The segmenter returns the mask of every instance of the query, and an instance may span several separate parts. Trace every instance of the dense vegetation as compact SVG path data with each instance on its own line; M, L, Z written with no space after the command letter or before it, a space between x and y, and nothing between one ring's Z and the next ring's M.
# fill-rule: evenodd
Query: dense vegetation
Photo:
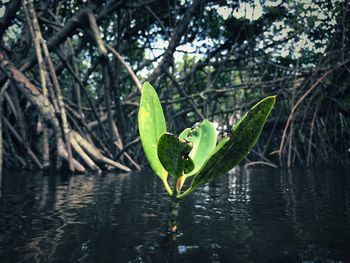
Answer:
M176 0L102 1L35 1L3 0L0 9L0 68L1 91L0 96L0 144L1 166L21 168L67 167L71 170L82 172L88 170L99 172L104 169L115 168L125 171L141 168L145 161L140 143L137 126L137 116L141 85L146 79L154 86L161 99L170 130L179 132L205 119L216 122L222 136L241 114L261 98L278 94L275 109L255 150L248 156L246 165L261 164L277 166L332 164L349 164L350 146L349 31L350 27L349 4L346 0L322 1L300 0L230 1Z

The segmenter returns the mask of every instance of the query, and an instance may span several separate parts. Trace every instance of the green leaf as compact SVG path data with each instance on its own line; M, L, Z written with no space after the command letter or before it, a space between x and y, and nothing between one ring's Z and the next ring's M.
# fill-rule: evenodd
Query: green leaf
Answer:
M276 97L274 96L270 96L260 101L254 106L233 126L231 135L220 142L211 155L211 156L200 171L196 175L193 179L191 185L192 189L205 184L226 173L239 163L241 160L245 158L256 143L262 131L264 125L274 105Z
M188 155L192 148L191 144L169 133L164 133L160 138L158 144L158 157L160 161L163 166L169 173L169 174L173 176L175 180L185 172L191 172L194 167L194 163Z
M189 154L194 163L195 167L190 173L185 174L185 176L190 176L196 173L200 169L216 146L217 138L217 134L216 129L214 123L207 120L205 120L199 124L198 127L192 129L190 128L184 130L178 137L192 143L193 147Z
M161 163L158 158L157 151L157 147L160 136L166 131L166 124L162 107L157 94L153 87L146 81L143 86L140 105L138 115L138 125L141 141L147 160L151 167L157 175L161 178L164 183L167 179L167 171L163 167Z

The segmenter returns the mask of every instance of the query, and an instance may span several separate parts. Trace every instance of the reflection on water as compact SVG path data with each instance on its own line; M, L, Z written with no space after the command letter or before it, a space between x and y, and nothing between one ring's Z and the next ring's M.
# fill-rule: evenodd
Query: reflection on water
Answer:
M348 170L337 168L307 169L282 170L264 169L236 170L193 193L181 203L179 224L180 234L175 242L161 233L169 210L169 200L158 178L150 172L127 174L109 174L101 177L90 175L68 176L28 172L8 172L3 175L0 200L0 262L304 262L350 262L350 175Z

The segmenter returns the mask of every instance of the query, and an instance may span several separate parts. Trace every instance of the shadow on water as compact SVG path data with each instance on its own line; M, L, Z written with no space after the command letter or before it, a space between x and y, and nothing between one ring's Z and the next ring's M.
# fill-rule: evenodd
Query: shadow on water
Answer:
M181 202L179 221L179 233L175 242L164 233L170 202L157 177L149 171L131 174L108 174L100 177L89 175L68 176L53 174L8 171L4 173L2 180L0 203L0 254L1 262L301 262L305 263L318 262L350 262L350 174L346 169L334 168L280 170L274 169L261 169L237 170L198 190Z

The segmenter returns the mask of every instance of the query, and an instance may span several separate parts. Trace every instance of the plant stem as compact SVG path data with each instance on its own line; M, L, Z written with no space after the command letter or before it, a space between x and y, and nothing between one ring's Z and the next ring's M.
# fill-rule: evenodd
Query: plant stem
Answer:
M171 210L169 214L168 229L171 234L175 234L177 230L177 220L179 212L179 202L176 197L176 193L175 191L172 197L171 204Z
M174 180L174 189L171 198L171 209L169 214L168 229L169 233L172 234L176 234L177 228L177 220L179 212L179 201L177 198L178 194L177 187L177 180Z

